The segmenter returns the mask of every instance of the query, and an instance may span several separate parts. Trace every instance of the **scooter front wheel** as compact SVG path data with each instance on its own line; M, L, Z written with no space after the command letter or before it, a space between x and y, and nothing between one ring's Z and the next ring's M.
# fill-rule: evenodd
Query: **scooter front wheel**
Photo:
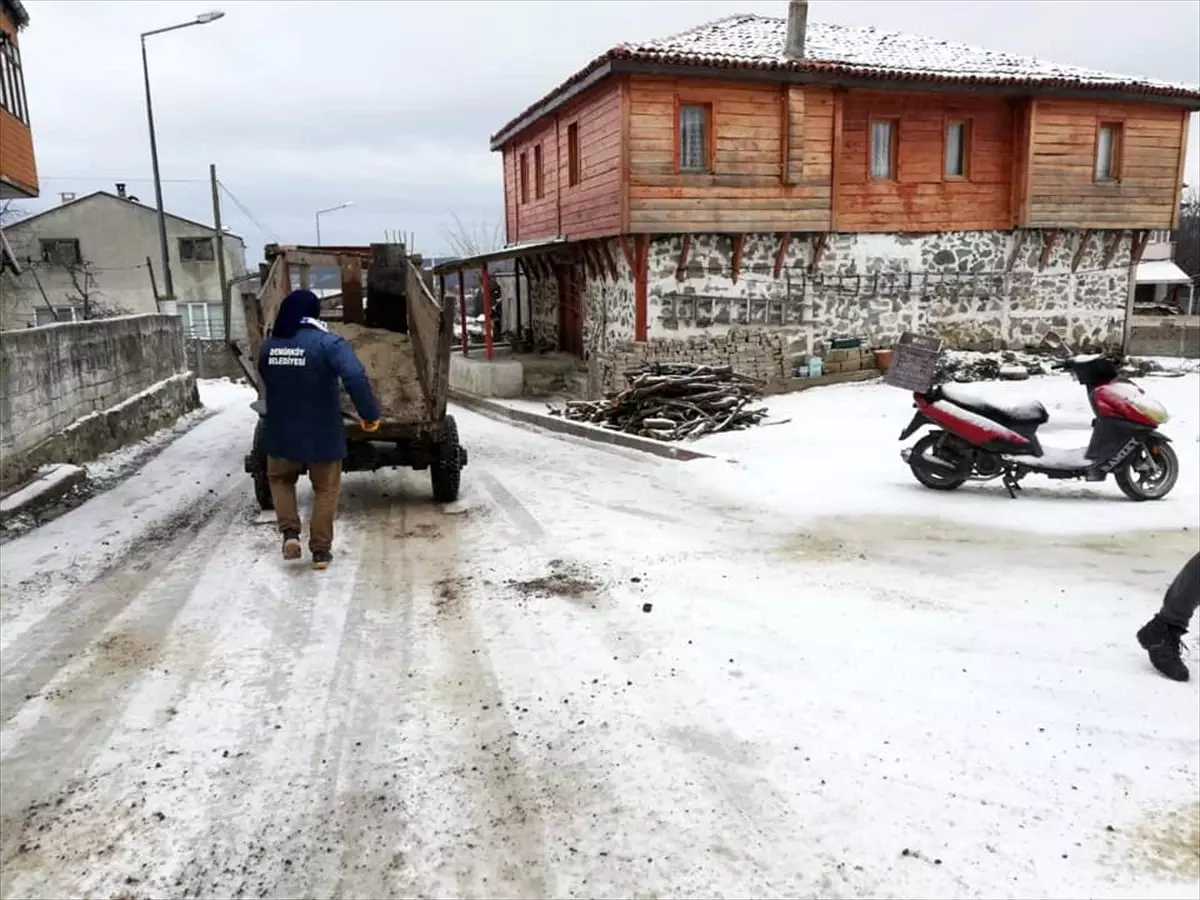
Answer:
M964 472L961 464L945 459L936 452L942 439L946 436L945 432L931 432L922 437L913 447L908 461L914 477L924 486L934 490L949 491L959 488L970 478L970 466Z
M1148 440L1124 462L1113 475L1120 489L1129 499L1137 502L1163 499L1173 488L1179 475L1178 458L1169 443L1159 440Z

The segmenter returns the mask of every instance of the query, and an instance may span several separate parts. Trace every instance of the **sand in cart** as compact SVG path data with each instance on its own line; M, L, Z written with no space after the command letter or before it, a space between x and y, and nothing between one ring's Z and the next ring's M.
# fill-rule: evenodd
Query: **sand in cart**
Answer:
M427 415L424 395L418 376L412 342L409 335L352 323L330 322L329 329L349 342L365 368L382 412L382 421L417 423L423 421ZM356 418L357 414L349 397L343 393L343 411Z

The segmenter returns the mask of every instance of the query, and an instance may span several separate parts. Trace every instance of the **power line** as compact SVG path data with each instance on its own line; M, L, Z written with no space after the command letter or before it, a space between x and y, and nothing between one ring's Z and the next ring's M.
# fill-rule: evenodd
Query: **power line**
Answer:
M275 242L280 242L279 236L271 229L261 224L256 218L238 199L228 187L222 182L219 179L217 183L220 188L229 198L240 211L257 227L259 231L271 237Z
M74 176L55 176L43 175L39 174L39 180L46 181L99 181L115 183L142 183L153 184L153 178L140 178L124 176L98 175ZM189 179L185 178L167 179L160 179L161 183L182 184L208 184L206 179Z

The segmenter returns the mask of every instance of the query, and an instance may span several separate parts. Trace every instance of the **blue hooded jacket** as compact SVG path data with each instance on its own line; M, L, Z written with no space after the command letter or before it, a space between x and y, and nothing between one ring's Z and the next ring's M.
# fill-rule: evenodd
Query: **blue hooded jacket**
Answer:
M350 396L361 419L369 421L379 420L380 412L364 368L351 347L343 338L327 331L319 320L320 301L311 291L301 290L290 293L283 301L270 336L263 344L257 365L266 391L266 449L269 456L304 463L340 461L345 458L347 450L341 408L339 379Z

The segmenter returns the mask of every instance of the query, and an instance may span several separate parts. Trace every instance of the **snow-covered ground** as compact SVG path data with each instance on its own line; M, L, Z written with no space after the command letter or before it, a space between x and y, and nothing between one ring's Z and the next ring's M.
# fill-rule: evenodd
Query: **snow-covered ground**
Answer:
M241 464L254 420L245 388L204 386L217 410L106 494L5 546L0 571L0 893L4 896L448 896L1195 897L1200 871L1200 699L1196 684L1178 685L1155 676L1132 637L1196 542L1200 376L1143 382L1176 416L1168 426L1184 465L1177 491L1157 505L1126 502L1114 486L1032 483L1017 502L992 485L941 495L919 488L899 459L897 435L911 413L905 394L878 384L822 389L770 401L787 424L701 441L722 458L682 464L539 433L457 411L470 456L461 505L432 506L423 472L347 475L334 567L323 574L282 563L270 519L256 512ZM1081 389L1063 377L994 387L1039 395L1053 414L1046 440L1068 446L1089 420Z

